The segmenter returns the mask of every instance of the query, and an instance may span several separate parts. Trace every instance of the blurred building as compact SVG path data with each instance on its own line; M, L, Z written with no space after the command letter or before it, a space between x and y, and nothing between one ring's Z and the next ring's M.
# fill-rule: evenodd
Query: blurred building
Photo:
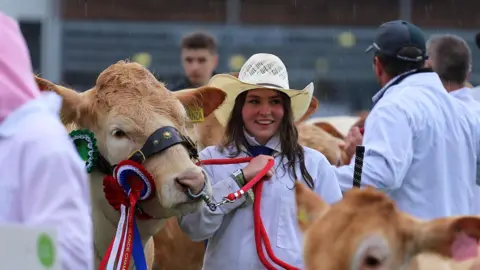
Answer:
M62 75L61 64L61 37L62 31L59 6L56 0L0 0L0 11L18 20L20 25L21 30L24 35L30 50L33 68L36 73L40 73L44 76L55 81L59 81Z
M480 2L468 0L389 0L275 0L135 0L0 0L0 7L20 20L31 50L34 66L48 78L71 85L80 91L87 89L93 85L99 72L119 60L129 58L145 64L164 82L173 82L183 74L179 59L179 41L184 34L197 30L208 30L217 38L220 48L220 61L219 72L236 71L251 54L259 52L275 53L283 59L289 70L290 82L293 87L301 87L313 80L316 84L316 96L322 100L323 114L332 114L370 108L370 97L378 90L372 71L372 56L364 53L365 48L371 44L375 28L382 22L401 18L409 20L421 26L427 34L447 32L459 35L466 39L472 47L474 60L471 81L474 85L480 83L480 73L475 70L480 64L480 51L474 47L474 35L480 24L480 19L474 11Z

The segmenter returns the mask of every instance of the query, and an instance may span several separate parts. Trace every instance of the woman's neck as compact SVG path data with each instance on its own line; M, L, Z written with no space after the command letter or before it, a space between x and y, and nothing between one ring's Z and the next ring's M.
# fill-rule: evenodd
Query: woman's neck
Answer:
M244 133L246 137L248 143L252 145L258 144L261 145L266 145L268 142L272 137L271 137L267 139L261 139L256 137L249 132L245 129L244 128Z

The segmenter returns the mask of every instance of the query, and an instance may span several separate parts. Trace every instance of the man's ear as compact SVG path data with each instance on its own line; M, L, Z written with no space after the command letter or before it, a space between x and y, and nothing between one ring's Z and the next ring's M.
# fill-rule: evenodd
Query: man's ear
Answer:
M424 222L416 221L414 224L413 237L415 244L412 256L422 252L430 252L438 254L442 256L458 260L468 259L477 256L478 242L480 238L480 217L470 216L464 216L460 217L455 217L438 219Z
M324 201L315 193L303 184L296 180L295 191L297 211L297 220L299 224L300 229L303 231L307 230L315 221L322 216L329 210L330 206Z
M379 59L378 56L374 56L374 61L373 65L374 67L374 71L377 77L379 77L383 76L384 71L384 67L382 63Z
M431 59L427 59L425 62L424 67L427 68L433 68Z

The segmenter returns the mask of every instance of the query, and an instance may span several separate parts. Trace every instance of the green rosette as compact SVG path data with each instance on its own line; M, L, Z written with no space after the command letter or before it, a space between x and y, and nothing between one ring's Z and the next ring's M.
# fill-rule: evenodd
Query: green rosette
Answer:
M94 133L88 130L85 129L81 130L75 130L71 131L69 135L71 138L76 148L79 155L80 155L81 159L85 161L85 166L88 173L91 173L97 160L98 156L98 150Z

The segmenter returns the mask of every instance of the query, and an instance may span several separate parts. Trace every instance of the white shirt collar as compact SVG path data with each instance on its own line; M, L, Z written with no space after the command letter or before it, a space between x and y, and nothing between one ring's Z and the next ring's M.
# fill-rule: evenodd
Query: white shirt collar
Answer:
M269 139L265 145L267 147L280 153L281 151L281 146L280 137L278 133L273 136L273 137ZM244 129L244 135L248 143L253 146L254 145L262 145L254 138L256 137L252 136Z

